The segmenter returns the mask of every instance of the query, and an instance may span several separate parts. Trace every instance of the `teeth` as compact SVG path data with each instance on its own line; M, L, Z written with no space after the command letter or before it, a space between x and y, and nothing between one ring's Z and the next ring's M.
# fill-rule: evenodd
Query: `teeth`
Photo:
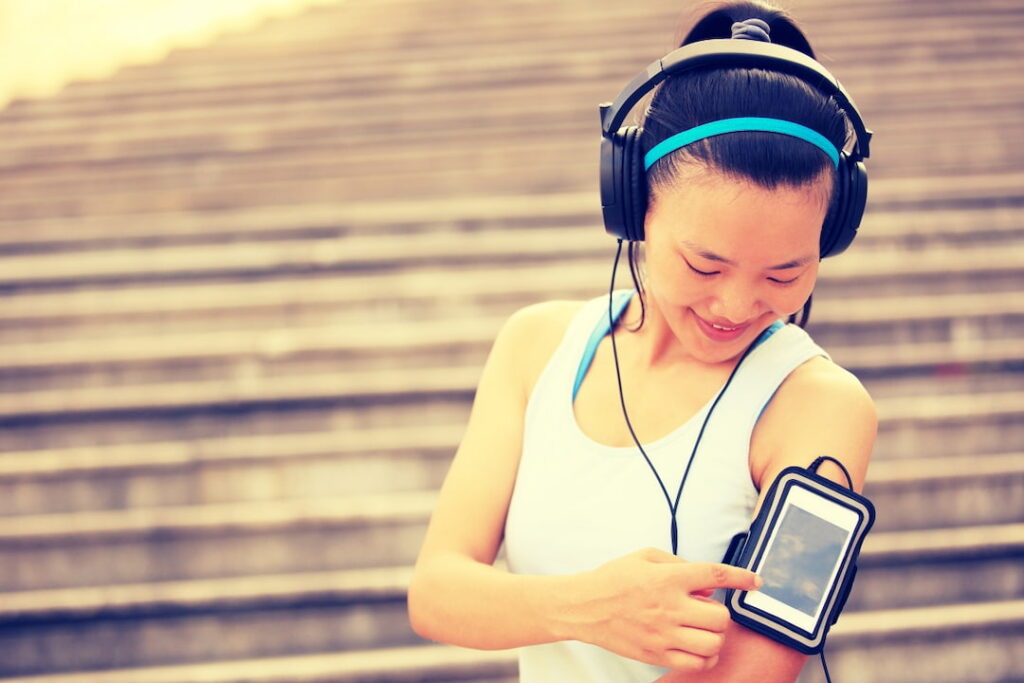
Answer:
M734 327L726 327L717 325L712 323L711 325L716 329L722 330L725 331L732 331L738 328Z

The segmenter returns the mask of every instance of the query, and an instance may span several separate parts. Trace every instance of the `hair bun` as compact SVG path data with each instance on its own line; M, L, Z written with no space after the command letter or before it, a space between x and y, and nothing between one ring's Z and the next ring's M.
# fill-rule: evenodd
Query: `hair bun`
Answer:
M760 19L755 18L751 18L743 21L733 23L731 27L732 35L730 36L734 39L752 40L770 43L770 28L768 23Z

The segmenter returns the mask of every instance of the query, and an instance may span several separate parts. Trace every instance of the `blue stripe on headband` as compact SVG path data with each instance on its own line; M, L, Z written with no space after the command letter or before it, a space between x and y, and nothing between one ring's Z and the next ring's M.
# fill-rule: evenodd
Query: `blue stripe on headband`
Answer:
M839 151L829 140L819 133L803 125L784 120L758 117L738 117L709 122L674 135L660 142L645 155L645 171L661 158L670 153L694 142L710 137L726 133L751 131L780 133L804 140L818 147L828 155L836 168L839 162Z

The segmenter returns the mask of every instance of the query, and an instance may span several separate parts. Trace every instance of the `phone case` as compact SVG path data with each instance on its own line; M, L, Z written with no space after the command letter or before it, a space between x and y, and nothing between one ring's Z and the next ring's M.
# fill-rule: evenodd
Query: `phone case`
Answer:
M831 586L826 597L826 606L813 632L807 632L763 610L742 603L741 599L746 592L730 589L726 591L725 602L734 621L806 654L815 654L821 650L829 628L836 622L846 602L856 574L856 561L865 536L873 524L875 515L874 507L869 499L801 467L789 467L781 472L768 491L763 504L749 531L738 534L733 538L723 560L724 563L747 568L754 566L762 547L765 530L776 522L782 509L782 499L792 486L804 486L857 512L860 520L855 530L836 580Z

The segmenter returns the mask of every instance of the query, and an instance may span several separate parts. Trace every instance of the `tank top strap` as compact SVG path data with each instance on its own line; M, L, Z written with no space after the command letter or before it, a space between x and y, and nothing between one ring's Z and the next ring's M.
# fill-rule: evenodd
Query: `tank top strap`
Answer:
M760 416L780 386L794 369L810 359L819 356L829 359L827 352L815 343L805 330L794 324L783 324L779 322L769 328L770 336L763 335L758 344L748 355L723 400L729 402L731 412L735 415L751 415L751 427Z
M604 337L611 329L611 322L608 318L607 308L605 306L598 317L597 323L588 339L579 363L573 386L572 399L574 403L579 389L592 362L598 346ZM612 320L617 321L631 300L634 293L634 290L622 290L612 294ZM607 298L600 298L595 301L607 301Z

